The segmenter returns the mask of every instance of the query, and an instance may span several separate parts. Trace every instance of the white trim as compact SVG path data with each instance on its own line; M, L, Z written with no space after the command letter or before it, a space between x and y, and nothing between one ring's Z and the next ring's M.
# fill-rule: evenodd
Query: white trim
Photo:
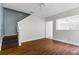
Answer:
M20 47L22 43L31 41L38 40L46 37L40 37L42 38L30 39L23 41L19 41L19 45Z
M3 36L0 36L0 52L1 50L3 38Z
M19 44L20 47L22 45L20 41Z
M61 42L70 44L74 45L79 46L79 44L72 42L64 40L56 39L56 38L52 40L55 40L60 41Z
M12 34L8 35L3 35L5 36L9 36L16 35L18 34Z

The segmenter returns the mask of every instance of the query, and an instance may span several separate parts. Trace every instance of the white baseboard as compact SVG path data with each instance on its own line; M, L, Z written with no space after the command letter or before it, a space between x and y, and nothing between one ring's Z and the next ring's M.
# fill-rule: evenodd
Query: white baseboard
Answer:
M79 44L75 42L71 42L66 40L56 39L56 38L52 40L55 40L66 43L74 45L79 46Z
M43 38L45 37L39 37L41 38L30 39L23 41L19 41L19 45L20 47L22 43L31 41L36 40L38 40Z

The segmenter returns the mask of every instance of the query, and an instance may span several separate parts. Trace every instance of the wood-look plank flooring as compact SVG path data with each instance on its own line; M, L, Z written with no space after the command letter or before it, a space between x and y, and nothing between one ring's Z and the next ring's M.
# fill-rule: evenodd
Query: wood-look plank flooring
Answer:
M0 54L3 55L75 55L79 54L79 46L77 46L65 43L61 42L51 39L47 39L43 38L43 39L36 40L22 43L22 46L8 49L0 51Z

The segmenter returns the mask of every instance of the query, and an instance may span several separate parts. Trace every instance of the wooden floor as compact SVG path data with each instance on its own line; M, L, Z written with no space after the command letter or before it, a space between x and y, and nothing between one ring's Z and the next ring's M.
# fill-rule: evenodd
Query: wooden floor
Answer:
M4 50L0 52L1 55L72 55L79 54L79 46L77 46L65 43L61 42L51 39L41 39L37 40L31 41L23 43L22 42L22 46L8 49Z

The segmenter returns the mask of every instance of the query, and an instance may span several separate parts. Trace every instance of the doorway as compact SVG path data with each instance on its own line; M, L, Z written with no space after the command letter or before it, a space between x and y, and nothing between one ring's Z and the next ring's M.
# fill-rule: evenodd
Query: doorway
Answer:
M53 21L47 21L46 24L46 38L53 38Z

